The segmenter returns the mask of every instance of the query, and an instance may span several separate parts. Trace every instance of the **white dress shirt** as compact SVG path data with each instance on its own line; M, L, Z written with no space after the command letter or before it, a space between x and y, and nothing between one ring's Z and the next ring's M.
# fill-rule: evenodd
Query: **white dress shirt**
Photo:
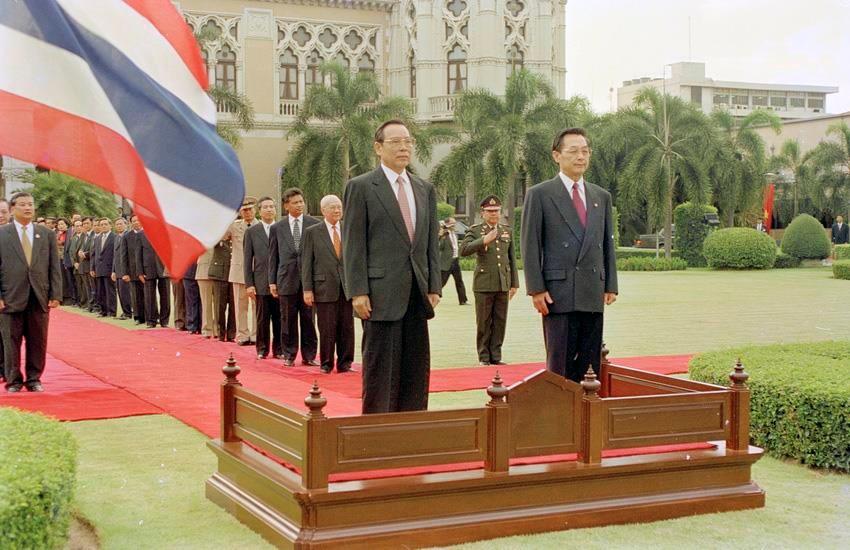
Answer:
M333 243L334 228L335 226L341 243L341 229L338 221L336 225L331 224L326 220L324 220L331 242Z
M261 220L261 222L264 228L267 238L269 237L270 233L270 228L272 224L266 222Z
M449 237L452 248L452 259L457 258L459 253L458 248L457 236L453 228L449 228Z
M416 227L416 207L415 198L413 193L410 179L407 174L406 171L400 174L395 172L382 163L380 164L386 176L397 199L398 199L399 187L397 180L400 176L405 182L404 188L410 208L411 221L414 227Z
M573 186L576 185L582 202L585 206L585 210L587 209L587 205L585 191L585 183L582 176L579 181L575 182L570 178L562 172L558 172L560 177L565 186L570 197L572 198Z
M299 229L302 236L303 237L304 226L303 221L303 214L297 217L292 217L291 215L287 215L289 223L291 233L294 238L294 223L297 218L299 225Z
M14 221L20 241L21 239L22 241L24 228L26 228L28 238L31 246L34 245L34 224L35 223L31 222L25 226L21 225L16 219Z

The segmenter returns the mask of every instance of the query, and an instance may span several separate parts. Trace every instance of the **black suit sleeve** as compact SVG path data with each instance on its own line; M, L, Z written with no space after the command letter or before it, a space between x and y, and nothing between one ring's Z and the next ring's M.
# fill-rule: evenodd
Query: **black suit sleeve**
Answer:
M314 244L316 231L305 231L302 246L301 269L301 276L302 286L304 291L314 291L313 286L314 252L315 246Z
M543 217L538 190L533 187L528 190L524 203L521 227L521 244L525 278L528 296L547 291L542 271L542 247L541 238Z
M278 222L270 228L269 247L269 260L268 265L269 285L277 285L277 276L279 255L277 234L279 229L278 224L283 222ZM277 289L280 291L283 289Z
M364 192L364 188L372 183L366 181L350 182L346 186L344 194L344 210L342 232L345 283L347 299L351 299L355 296L366 295L370 294L367 268L368 264L367 245L368 212Z
M436 209L436 191L434 185L429 185L428 209L429 222L428 229L428 258L429 280L429 294L435 294L442 295L442 284L439 261L439 226L437 222Z
M254 251L252 234L249 233L250 230L245 233L243 240L243 272L246 288L256 286L254 281L253 266Z
M61 271L59 263L59 258L56 235L53 231L48 232L49 254L49 263L48 267L49 285L48 299L51 300L61 301L63 296Z
M614 243L614 235L612 203L612 198L608 194L607 199L605 223L605 228L603 238L603 248L605 267L605 292L618 294L618 285L616 265L616 255Z

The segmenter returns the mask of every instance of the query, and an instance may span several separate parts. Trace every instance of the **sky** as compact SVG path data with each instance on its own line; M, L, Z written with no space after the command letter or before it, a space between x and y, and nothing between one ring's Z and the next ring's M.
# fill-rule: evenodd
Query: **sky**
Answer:
M665 65L683 61L705 62L706 76L715 80L827 86L837 86L840 92L827 95L826 108L829 113L850 112L850 0L568 0L566 7L566 96L583 95L590 99L596 112L605 112L616 108L616 89L626 80L642 77L662 77Z

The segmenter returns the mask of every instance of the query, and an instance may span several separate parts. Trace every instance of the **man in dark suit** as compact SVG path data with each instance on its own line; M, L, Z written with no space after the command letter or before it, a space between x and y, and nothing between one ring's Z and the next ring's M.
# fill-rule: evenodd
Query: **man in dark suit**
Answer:
M279 303L271 294L269 286L269 247L270 235L276 216L276 208L274 200L269 197L261 197L257 204L261 223L256 223L246 230L243 240L243 270L247 296L255 301L256 321L256 349L258 359L265 359L270 351L275 358L284 359L281 335L281 309ZM271 333L268 327L271 321Z
M75 241L72 247L71 253L74 261L74 275L78 298L79 307L86 309L91 309L91 304L93 297L89 291L88 280L88 276L89 266L85 256L85 251L88 247L89 240L93 238L92 229L92 219L89 217L85 217L80 220L80 232L78 237L75 229Z
M443 288L451 275L453 277L459 301L459 305L467 305L467 299L466 291L459 263L459 244L457 236L455 232L456 222L454 218L449 217L445 221L440 222L439 237L439 247L441 278L441 284Z
M345 188L344 205L343 248L346 294L350 298L356 315L363 320L362 354L363 358L363 413L427 410L430 367L430 350L427 320L434 316L434 309L440 300L441 284L438 250L438 226L436 216L436 194L434 186L406 172L415 142L401 120L390 120L376 130L373 146L382 163L377 169L350 180Z
M140 236L141 226L138 216L134 215L131 218L131 228L125 237L126 245L126 263L124 267L125 273L121 278L130 285L130 291L134 318L137 325L146 323L146 316L144 292L144 284L139 277L142 273L141 266L138 261L141 242Z
M100 234L95 240L92 253L92 272L96 280L100 310L99 317L115 317L117 307L116 286L112 278L114 259L115 239L110 220L104 217L99 220Z
M80 251L83 255L80 264L80 268L84 273L84 278L88 292L89 298L88 312L99 313L101 301L96 281L94 274L92 261L94 252L95 243L99 240L101 231L98 219L92 219L91 222L92 231L89 233L88 238L81 247Z
M119 318L123 320L132 318L132 307L131 286L129 282L129 275L127 271L127 256L126 237L128 233L126 220L122 217L115 218L115 230L113 270L111 277L112 281L116 283L118 296L122 311L122 315Z
M144 295L146 318L147 328L155 328L158 321L161 327L167 327L170 315L170 279L163 265L146 235L143 229L138 234L139 246L136 252L136 262L140 269L139 281L144 285ZM157 304L157 293L160 299Z
M532 298L535 309L543 315L544 339L546 345L548 370L577 382L581 382L590 364L598 375L602 340L604 306L613 304L618 294L613 228L612 203L610 194L599 186L584 181L583 175L588 168L591 152L584 129L570 128L560 132L553 142L552 157L561 169L557 177L531 187L526 194L522 222L521 241L527 292Z
M32 194L18 191L12 198L10 202L14 219L13 223L0 226L0 330L3 342L6 392L17 393L25 386L29 391L38 392L43 391L40 379L45 366L49 317L49 309L58 307L62 297L60 261L55 233L45 227L37 226L33 223L35 211ZM26 351L25 380L20 371L20 350L23 338L26 338Z
M175 284L182 284L184 290L185 314L185 330L193 334L201 334L201 318L202 314L201 309L200 292L198 284L195 278L197 267L197 263L193 263L185 272L181 281L175 281Z
M290 188L283 193L283 205L288 214L271 228L269 246L269 284L271 295L280 299L280 305L284 366L292 366L299 349L299 320L301 334L300 345L302 365L319 366L315 359L318 344L313 318L313 309L304 303L301 281L301 245L303 231L312 225L320 223L314 218L304 214L305 203L300 189Z
M850 230L847 225L843 223L843 217L839 215L836 218L832 226L832 242L834 245L850 243Z
M324 219L323 223L313 225L304 232L304 241L301 272L305 304L316 308L320 341L320 360L322 373L330 373L334 367L334 353L336 349L336 368L339 373L350 371L354 356L354 329L352 304L345 296L342 246L340 220L342 216L342 202L336 195L326 195L321 201L320 205Z
M209 266L208 275L213 287L213 306L215 322L213 332L213 337L217 337L222 342L233 342L236 335L236 327L233 297L228 279L232 255L232 245L230 240L221 240L213 249L213 255Z

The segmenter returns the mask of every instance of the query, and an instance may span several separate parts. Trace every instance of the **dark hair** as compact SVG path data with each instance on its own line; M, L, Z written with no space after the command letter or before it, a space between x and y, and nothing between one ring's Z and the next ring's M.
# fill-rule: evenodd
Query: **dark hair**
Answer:
M123 216L117 216L113 221L113 223L118 222L116 221L122 220L126 222L127 222L127 219Z
M19 191L12 195L11 199L10 200L10 205L14 207L17 201L17 200L21 198L28 197L32 198L32 194L24 191Z
M135 218L139 219L137 214L131 214L130 218L130 222L132 223L132 219Z
M83 222L88 221L93 221L92 217L88 216L85 216L81 218L82 223Z
M57 225L59 221L64 221L67 227L71 227L71 223L70 223L69 219L68 219L64 217L60 217L56 219L56 221Z
M303 196L302 190L296 187L292 187L285 190L282 195L282 199L283 203L288 203L290 199L296 196Z
M384 142L384 131L387 126L392 125L400 125L406 128L408 127L405 122L399 119L391 119L381 124L377 129L374 136L374 141L380 143Z
M264 196L259 198L256 204L256 205L259 209L259 206L265 201L272 201L274 204L274 199L268 196Z
M552 147L552 151L560 151L561 143L565 135L579 135L585 137L589 145L589 140L586 132L583 128L575 127L567 128L561 131L556 137L553 142Z
M99 222L104 221L106 221L111 224L111 219L107 217L103 217L98 220Z

